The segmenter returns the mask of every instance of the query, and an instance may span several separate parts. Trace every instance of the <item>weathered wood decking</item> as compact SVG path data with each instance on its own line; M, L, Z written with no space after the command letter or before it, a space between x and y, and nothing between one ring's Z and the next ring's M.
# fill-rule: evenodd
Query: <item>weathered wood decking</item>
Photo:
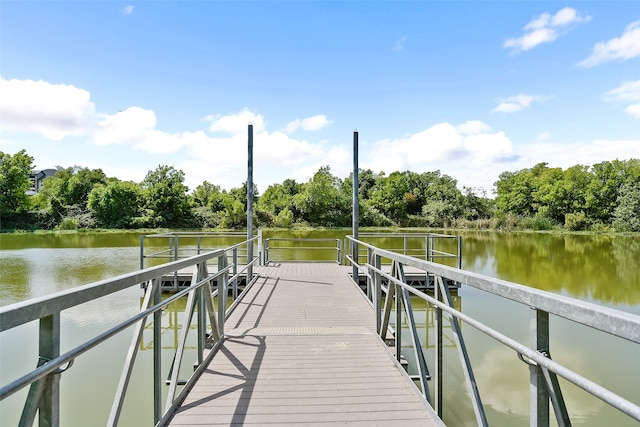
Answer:
M372 309L360 291L348 278L344 267L326 263L283 263L260 268L260 278L226 322L226 338L221 349L173 417L169 425L303 425L307 426L334 425L370 426L375 425L442 425L431 408L418 394L403 370L396 362L386 346L376 335Z

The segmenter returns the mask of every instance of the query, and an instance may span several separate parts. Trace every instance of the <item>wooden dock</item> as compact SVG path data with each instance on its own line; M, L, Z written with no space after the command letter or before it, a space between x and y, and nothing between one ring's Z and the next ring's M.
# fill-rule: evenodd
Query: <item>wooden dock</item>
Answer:
M376 335L373 310L361 292L348 277L344 267L329 263L279 263L258 268L261 276L226 322L224 343L169 423L174 426L219 425L294 425L315 426L338 425L361 426L387 425L418 426L442 426L442 422L421 395L383 341Z

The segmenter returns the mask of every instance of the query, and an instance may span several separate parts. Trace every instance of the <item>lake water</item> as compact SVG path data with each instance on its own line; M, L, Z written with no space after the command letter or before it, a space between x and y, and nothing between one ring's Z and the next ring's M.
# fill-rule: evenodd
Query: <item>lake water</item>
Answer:
M464 232L463 237L463 268L483 274L640 314L640 237L476 232ZM70 233L49 234L0 235L0 305L5 305L107 278L139 268L139 233ZM640 349L636 345L551 317L551 354L554 359L634 402L640 401ZM504 426L527 426L529 410L528 369L511 350L505 349L472 328L463 324L464 334L485 408L491 425ZM131 334L121 334L77 360L73 367L62 375L61 424L67 426L105 424ZM116 324L138 311L142 292L136 287L62 314L62 353ZM456 305L466 313L525 344L529 341L529 308L463 286L456 295ZM37 326L36 322L0 335L0 383L5 384L35 366L37 357ZM445 422L450 426L476 425L451 335L447 334L445 356ZM636 422L603 404L583 391L561 382L574 426L637 426ZM131 426L151 424L150 404L152 395L150 351L141 351L120 425ZM183 303L177 303L164 312L164 342L167 354L162 361L170 365L171 349L179 331L175 326L182 315ZM0 402L0 425L16 425L25 397L25 391ZM317 237L342 239L348 230L305 232L265 232L264 237ZM431 325L432 311L417 302L416 320L423 325ZM421 338L426 342L428 364L433 359L431 330L423 326ZM316 256L301 249L294 252L303 257ZM185 356L187 369L193 360ZM456 250L452 241L448 251ZM142 349L151 348L146 341Z

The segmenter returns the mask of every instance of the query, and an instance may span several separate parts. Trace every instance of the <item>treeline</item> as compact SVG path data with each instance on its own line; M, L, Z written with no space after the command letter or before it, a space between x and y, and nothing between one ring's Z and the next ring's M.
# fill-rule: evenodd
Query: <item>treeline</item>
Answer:
M387 174L364 170L359 170L360 226L401 226L511 229L552 229L640 231L640 160L603 162L591 167L577 165L566 170L548 167L545 163L515 172L503 172L495 184L495 199L472 188L458 189L456 180L437 171L421 173L406 171ZM242 228L246 226L246 184L227 191L206 181L190 192L184 182L184 173L171 166L159 166L138 183L107 177L102 170L78 167L58 169L55 175L44 180L42 190L36 195L28 195L30 172L33 168L33 158L23 150L13 156L0 152L0 229L148 228ZM261 195L255 186L254 223L259 226L288 228L296 226L347 227L351 225L352 199L352 176L342 179L333 175L329 166L320 168L307 183L299 183L291 179L269 186Z

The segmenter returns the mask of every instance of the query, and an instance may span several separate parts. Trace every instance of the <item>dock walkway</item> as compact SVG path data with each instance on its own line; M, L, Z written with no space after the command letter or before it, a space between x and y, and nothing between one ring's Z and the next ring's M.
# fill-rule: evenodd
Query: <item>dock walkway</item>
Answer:
M389 425L418 426L443 425L427 402L422 398L401 366L397 363L386 345L377 336L372 308L341 266L328 263L278 263L260 267L260 277L225 323L225 342L169 423L174 426L217 425L345 425L356 426Z

